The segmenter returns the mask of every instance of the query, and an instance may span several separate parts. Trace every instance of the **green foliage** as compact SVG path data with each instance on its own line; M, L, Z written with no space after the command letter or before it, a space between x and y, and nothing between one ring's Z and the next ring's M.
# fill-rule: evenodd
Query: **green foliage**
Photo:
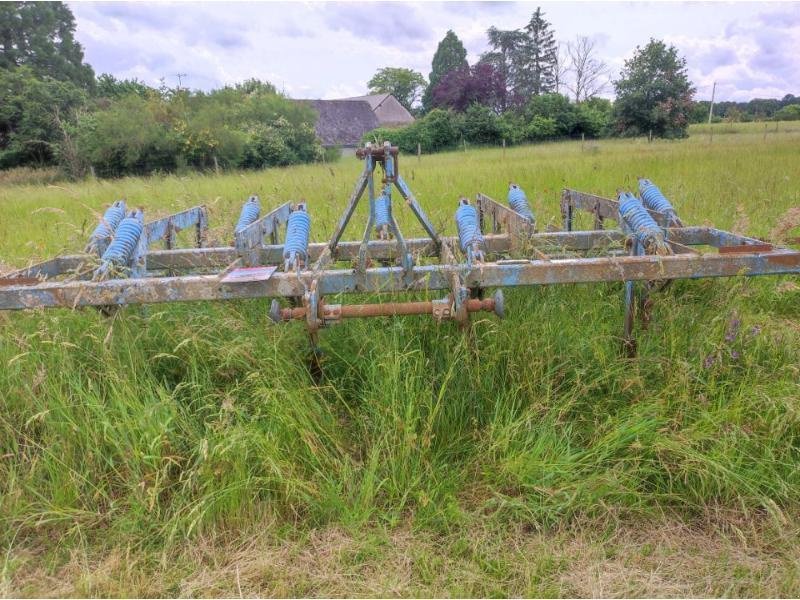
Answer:
M524 114L532 124L535 118L550 120L555 124L555 132L551 135L564 137L572 135L576 130L578 122L578 112L575 105L571 103L567 97L560 94L550 93L531 97L524 109Z
M379 128L367 133L362 140L380 143L388 139L405 153L416 153L418 143L424 152L434 152L453 147L460 141L463 127L463 118L455 112L442 109L433 109L423 117L417 120L411 125L401 128Z
M779 111L787 106L800 105L800 99L792 94L786 94L782 99L763 99L757 98L744 102L725 101L715 102L714 107L714 122L745 122L756 121L774 118ZM702 100L694 103L690 118L692 123L707 123L710 104L709 101ZM793 114L791 109L788 114Z
M418 72L411 69L403 68L385 67L378 70L368 83L370 94L390 93L410 112L414 104L420 97L425 88L426 84L424 77Z
M491 144L495 145L501 143L503 139L505 131L496 113L488 107L478 104L473 104L468 108L464 114L462 131L465 139L476 144Z
M26 165L42 166L53 163L58 154L57 145L62 141L62 132L58 125L59 121L68 117L75 108L81 106L86 100L85 93L71 82L39 77L28 66L7 70L0 70L0 169Z
M678 56L678 50L673 46L667 46L663 41L651 39L644 48L637 47L634 57L626 61L620 79L614 82L616 93L615 109L617 120L616 126L617 132L623 135L644 135L651 131L656 137L686 137L688 128L694 90L688 78L685 59Z
M558 66L557 45L551 25L545 18L542 9L538 6L523 29L501 30L493 26L487 30L487 37L491 50L482 55L481 62L492 64L498 71L503 79L505 90L502 109L522 105L532 96L555 92Z
M525 86L528 79L525 75L528 64L527 49L529 45L529 39L525 31L515 30L501 30L493 26L487 30L488 43L492 49L481 56L481 62L486 62L493 65L499 73L506 92L502 99L501 109L505 111L509 106L528 96Z
M526 58L525 63L527 68L522 71L523 79L521 91L525 96L529 93L533 95L548 94L557 92L556 85L558 62L558 50L551 24L545 19L540 7L537 7L525 29L528 40L524 46Z
M25 1L21 2L0 2L0 70L8 70L27 65L38 77L48 77L56 80L71 82L81 88L88 89L94 85L94 76L92 68L83 62L83 48L74 38L75 26L74 17L70 9L62 2L40 2Z
M596 138L610 135L613 122L613 106L610 100L596 97L584 101L576 105L577 113L577 118L576 131L584 134L588 137Z
M423 96L423 109L426 111L430 110L432 103L432 95L433 89L448 72L468 66L466 58L467 54L466 50L462 42L452 30L448 30L445 36L439 43L432 60L432 68L428 78L428 85Z
M800 120L800 104L792 104L784 107L777 111L773 116L773 120L783 121L787 121Z
M498 124L501 128L503 132L503 137L508 145L512 145L522 143L528 140L527 133L527 123L521 113L514 111L507 111L499 116L498 120Z
M706 101L693 102L689 114L689 122L692 124L701 123L705 123L708 121L710 102Z
M525 129L525 139L533 141L538 141L555 138L559 135L559 125L557 121L551 117L546 117L539 115L535 115L529 121Z
M424 152L434 152L456 147L463 140L471 144L499 145L505 140L507 145L548 140L584 134L589 137L600 137L608 134L612 119L612 104L607 100L595 98L577 105L571 103L567 97L557 94L546 94L532 97L521 111L507 111L499 116L488 107L474 103L463 113L440 109L433 110L410 126L396 129L377 129L364 136L364 141L381 142L388 139L399 146L404 152L416 152L418 142Z
M432 150L440 149L452 146L457 143L462 129L462 120L455 112L439 109L433 109L423 120L424 141L422 148Z
M135 94L145 98L158 92L137 79L130 79L120 80L110 74L104 73L97 77L93 93L97 98L117 99L125 95Z
M186 154L186 148L180 146L186 140L173 131L165 111L166 107L160 99L155 98L148 100L135 95L128 95L113 103L108 109L80 115L78 119L76 129L76 141L81 157L85 163L93 166L100 177L118 177L130 174L147 174L160 171L167 172L176 170L179 150Z
M145 96L130 94L121 96L109 105L79 119L77 130L77 144L83 162L94 166L98 176L110 177L159 171L170 172L183 165L201 169L222 168L260 168L320 160L323 153L313 130L314 114L308 106L292 102L275 93L271 84L251 80L235 87L228 87L208 93L176 90L167 95L148 92Z

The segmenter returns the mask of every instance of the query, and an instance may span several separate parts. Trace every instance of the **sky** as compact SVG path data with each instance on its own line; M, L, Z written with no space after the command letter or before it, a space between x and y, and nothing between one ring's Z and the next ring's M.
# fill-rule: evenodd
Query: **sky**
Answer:
M709 99L716 80L716 99L745 101L755 97L780 98L789 93L800 94L800 2L292 2L239 3L205 2L69 2L77 23L76 36L85 49L85 59L99 73L110 73L119 78L137 78L153 86L163 77L169 86L177 86L179 73L184 87L207 90L251 78L270 81L292 98L341 98L367 94L367 83L376 70L385 66L413 68L428 77L435 48L448 29L453 29L465 45L471 65L487 49L486 30L493 25L501 29L522 28L539 4L562 44L582 34L595 42L598 56L607 63L612 79L617 77L626 59L653 36L676 46L687 62L689 75L697 90L696 100ZM609 85L604 95L610 97L613 89Z

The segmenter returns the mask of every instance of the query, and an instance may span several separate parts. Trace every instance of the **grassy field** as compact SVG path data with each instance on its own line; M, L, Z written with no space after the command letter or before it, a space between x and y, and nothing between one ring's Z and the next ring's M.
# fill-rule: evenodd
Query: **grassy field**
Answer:
M657 296L650 330L639 333L639 357L627 360L621 351L622 284L582 285L509 291L506 320L474 319L472 336L425 318L350 321L322 333L325 378L316 383L306 369L307 339L301 326L270 327L267 300L129 308L108 319L93 310L0 314L0 595L256 595L518 595L713 595L800 596L800 284L796 277L679 281ZM800 125L760 125L695 129L689 140L572 142L401 158L401 170L436 224L451 233L457 197L481 191L502 200L509 179L526 188L541 225L561 225L557 198L565 186L609 196L646 175L659 184L685 220L772 239L796 230L800 191ZM266 207L305 197L309 203L315 240L326 240L360 170L353 158L333 164L222 175L3 185L0 191L0 270L82 246L102 207L120 196L155 217L203 202L211 209L212 241L228 243L239 206L247 194L258 193ZM421 233L404 210L399 221L408 235ZM359 238L363 221L357 215L347 239Z

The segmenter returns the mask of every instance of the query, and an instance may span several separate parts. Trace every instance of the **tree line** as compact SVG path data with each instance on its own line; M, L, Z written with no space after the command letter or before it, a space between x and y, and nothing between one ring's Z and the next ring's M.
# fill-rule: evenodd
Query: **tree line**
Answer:
M61 2L0 2L0 167L59 165L69 176L80 177L91 171L102 177L177 171L183 167L204 168L259 168L320 160L324 153L314 131L316 114L309 106L294 102L278 93L273 84L252 80L206 93L163 84L156 89L136 80L119 80L107 73L96 77L92 67L83 61L83 47L74 39L75 23L71 10Z
M454 146L462 141L480 144L519 143L566 137L647 136L672 138L687 136L689 124L708 120L709 102L694 102L695 89L689 79L685 60L675 47L654 38L636 50L613 81L608 66L599 58L595 42L584 35L566 43L558 43L552 25L538 7L527 23L517 29L503 30L493 26L486 31L488 49L475 64L469 65L465 47L454 31L449 30L436 48L427 82L421 73L405 68L381 68L368 83L371 93L391 93L418 118L414 124L400 130L391 131L380 129L366 134L365 141L389 136L407 151L416 150L418 144L425 150L432 151ZM789 94L782 100L752 100L745 108L735 103L717 103L717 119L800 118L800 100ZM599 96L607 90L614 90L614 102Z
M707 123L710 114L713 122L745 122L769 120L785 121L800 120L800 98L787 93L782 99L753 99L746 102L724 101L714 103L712 115L710 101L699 101L694 104L690 118L691 123Z
M95 75L74 35L75 21L70 8L61 2L0 2L0 168L57 165L68 175L79 178L89 172L104 177L178 171L184 168L259 168L322 160L325 154L314 132L317 116L311 107L282 96L271 83L252 80L208 92L166 86L151 87L138 80L120 80L109 74ZM465 142L479 144L520 143L575 136L644 135L679 137L686 135L688 123L706 121L709 103L693 102L694 89L688 78L685 61L674 47L653 39L635 51L616 80L610 81L608 67L598 58L595 44L584 35L562 45L539 7L525 24L514 30L487 29L487 49L475 64L468 64L466 50L454 31L448 31L437 47L427 80L418 72L400 67L380 69L368 83L371 93L389 92L419 117L413 125L398 130L370 132L366 139L392 139L407 151L434 151ZM715 120L800 119L800 100L790 94L780 100L753 100L748 103L720 102L715 108ZM599 97L611 84L616 100Z

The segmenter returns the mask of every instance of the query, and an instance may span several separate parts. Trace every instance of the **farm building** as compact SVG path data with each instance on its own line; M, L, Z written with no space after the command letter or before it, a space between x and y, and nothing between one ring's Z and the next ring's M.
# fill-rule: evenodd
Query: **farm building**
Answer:
M316 126L316 132L324 147L340 147L344 150L352 150L361 145L361 140L364 134L378 127L400 127L413 123L414 117L390 94L376 94L351 98L331 100L306 100L319 114Z

